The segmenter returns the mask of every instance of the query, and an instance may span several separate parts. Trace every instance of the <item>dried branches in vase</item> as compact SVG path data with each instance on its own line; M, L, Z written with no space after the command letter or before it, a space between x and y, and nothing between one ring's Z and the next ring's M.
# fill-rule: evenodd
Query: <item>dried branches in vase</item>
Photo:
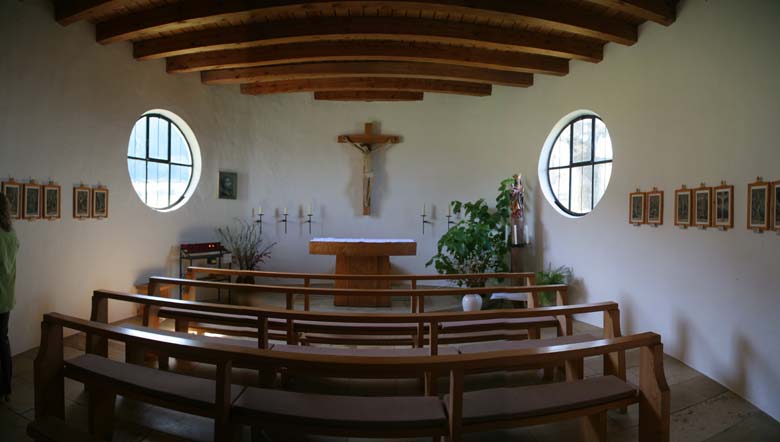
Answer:
M236 218L236 224L233 226L226 226L217 228L216 230L226 249L230 251L235 261L241 270L259 270L261 265L265 263L271 256L271 250L276 244L275 242L263 247L262 233L255 223ZM244 278L245 280L239 277L238 282L253 282L253 278Z

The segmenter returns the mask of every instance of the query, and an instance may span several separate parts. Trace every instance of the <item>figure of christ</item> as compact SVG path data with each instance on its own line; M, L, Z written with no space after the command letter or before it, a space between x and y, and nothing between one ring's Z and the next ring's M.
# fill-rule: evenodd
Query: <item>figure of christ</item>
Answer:
M373 167L373 153L390 144L400 143L400 137L396 136L376 135L373 134L373 123L365 123L365 134L349 135L345 135L339 136L338 141L341 143L350 143L363 154L363 177L362 181L363 187L363 197L362 201L363 209L363 215L371 215L371 192L374 178Z

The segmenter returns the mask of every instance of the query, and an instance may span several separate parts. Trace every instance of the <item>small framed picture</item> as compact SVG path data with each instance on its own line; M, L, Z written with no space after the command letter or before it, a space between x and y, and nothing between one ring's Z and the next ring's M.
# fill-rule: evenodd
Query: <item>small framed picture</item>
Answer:
M723 184L714 188L713 193L714 226L725 230L733 228L733 210L734 204L733 199L734 187L732 186Z
M8 200L10 208L10 214L13 219L20 219L23 213L22 206L23 197L22 196L22 184L15 181L12 178L8 181L3 181L1 190L6 196Z
M772 183L771 193L772 197L772 229L776 231L780 231L780 181L775 181L777 182Z
M85 219L91 217L91 191L90 187L80 186L78 187L74 187L73 196L73 217L79 219Z
M109 192L107 188L99 187L92 190L92 217L101 219L108 217L108 200Z
M712 187L700 187L693 190L694 208L693 212L694 216L694 220L693 222L694 226L704 228L712 226L712 212L711 208L712 198Z
M663 210L664 192L655 189L652 191L647 193L647 224L656 225L663 225Z
M23 219L33 220L41 218L41 186L32 182L23 185L24 200L23 205Z
M226 199L237 200L238 174L234 172L219 171L219 180L218 199Z
M646 223L645 202L646 194L643 192L634 192L630 194L630 200L629 223L632 224L642 224Z
M690 189L684 188L675 191L675 226L689 226L692 224L691 213L691 199L692 193Z
M61 218L61 186L52 183L43 186L43 218L50 220L59 219Z
M770 204L770 200L769 196L770 190L770 183L759 180L748 185L748 211L747 215L748 223L748 229L762 231L769 229L770 213L769 214Z

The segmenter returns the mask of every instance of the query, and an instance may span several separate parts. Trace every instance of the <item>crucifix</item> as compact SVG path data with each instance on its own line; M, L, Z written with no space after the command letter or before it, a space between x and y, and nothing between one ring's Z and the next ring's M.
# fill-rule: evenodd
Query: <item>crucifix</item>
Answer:
M363 154L363 215L370 215L371 209L371 190L373 178L372 158L372 153L388 145L400 143L401 139L399 136L387 135L374 135L373 132L374 123L365 123L365 129L363 134L343 135L338 137L338 143L349 143L357 149Z

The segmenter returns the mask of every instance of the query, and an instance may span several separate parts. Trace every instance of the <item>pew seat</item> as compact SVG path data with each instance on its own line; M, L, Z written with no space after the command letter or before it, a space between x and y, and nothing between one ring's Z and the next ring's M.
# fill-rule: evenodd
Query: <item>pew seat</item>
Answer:
M502 318L478 320L458 321L443 322L441 325L442 329L442 333L457 333L481 331L510 330L526 330L530 328L536 328L557 327L558 323L557 319L552 316L543 316L545 317L521 318Z
M226 337L214 337L194 334L147 327L135 324L122 324L121 327L129 329L137 330L169 336L181 337L182 338L191 339L198 342L217 344L225 344L253 348L258 348L256 332L252 339L246 339Z
M619 408L638 401L637 388L611 375L567 382L528 386L496 388L465 392L462 398L462 415L464 430L470 425L504 422L513 422L512 426L520 426L517 421L544 416L550 417L549 421L553 420L554 415L560 415L562 420L573 417L572 412L580 411L584 414L592 414L594 409L602 409ZM450 413L449 395L444 399Z
M248 387L233 405L230 416L239 422L260 427L283 427L294 432L297 424L316 427L326 430L318 433L328 433L327 429L346 429L350 431L385 431L394 429L413 434L415 429L422 430L419 434L446 434L447 416L440 399L432 396L404 396L382 397L346 396L304 393Z
M551 338L526 340L520 341L498 341L474 344L461 345L457 347L460 354L469 354L498 351L526 349L532 348L579 343L597 340L601 338L588 334L582 334L580 335L574 335L562 336Z
M104 357L91 354L85 354L63 362L66 376L90 386L96 387L96 391L110 392L131 398L194 414L205 416L212 416L215 405L216 387L214 380L200 378L112 360ZM244 386L231 385L230 397L232 402L243 392Z
M328 347L301 346L291 345L275 344L271 349L275 351L304 354L334 355L343 356L387 357L429 356L431 351L427 348L350 348ZM457 349L450 347L440 347L438 350L440 355L458 355Z

